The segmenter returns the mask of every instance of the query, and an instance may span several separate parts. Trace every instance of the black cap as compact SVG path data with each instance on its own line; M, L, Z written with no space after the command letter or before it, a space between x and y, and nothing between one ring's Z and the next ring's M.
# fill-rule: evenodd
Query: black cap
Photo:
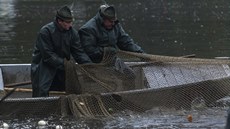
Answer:
M67 21L73 21L73 16L71 11L69 7L67 6L65 6L61 8L57 11L56 17L62 20Z
M116 12L114 7L112 6L110 6L106 4L105 5L101 5L100 7L100 11L99 11L102 17L105 18L109 19L114 21L117 20Z

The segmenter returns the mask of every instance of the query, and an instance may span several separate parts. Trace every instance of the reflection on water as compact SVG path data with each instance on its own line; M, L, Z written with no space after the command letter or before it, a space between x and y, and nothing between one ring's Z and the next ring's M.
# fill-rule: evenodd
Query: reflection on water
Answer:
M230 2L227 0L216 0L208 1L198 0L194 1L188 0L173 1L169 0L148 0L144 1L136 0L106 0L118 9L118 16L120 21L127 32L133 37L135 41L139 43L147 53L179 56L189 54L195 54L200 57L230 56L230 23ZM72 7L76 21L73 25L78 28L95 15L97 10L102 1L96 0L18 0L0 0L0 63L30 63L34 43L37 33L42 26L53 20L57 9L61 6L66 4ZM52 116L44 119L49 121L49 126L53 127L58 124L62 125L67 128L224 128L226 117L226 109L208 109L202 112L194 111L179 111L163 112L154 110L140 115L125 112L111 118L83 120L75 120L72 118L67 118ZM12 128L29 128L36 127L37 122L41 118L29 118L27 119L10 119L0 120L9 123ZM190 124L185 117L191 113L194 117L194 121Z
M194 128L200 129L203 128L224 128L226 120L226 110L224 109L207 109L202 111L192 110L194 111L176 110L168 110L162 111L158 109L154 109L141 114L133 114L132 112L128 113L124 116L124 114L121 114L121 116L114 117L109 119L105 126L105 128L114 128L112 129L119 128L137 128L158 129L178 129L185 128L183 129ZM193 118L192 122L189 122L187 118L188 115L191 115Z
M147 111L144 113L140 113L138 114L130 111L126 111L122 112L110 117L95 118L91 119L80 118L76 119L72 117L66 117L52 116L44 118L31 118L31 117L20 119L8 119L0 120L0 123L4 122L9 124L10 127L15 129L28 128L38 128L38 121L43 120L47 121L47 125L46 128L54 128L59 125L66 129L118 129L116 128L123 129L192 129L190 128L197 129L221 129L225 127L226 119L227 115L226 108L208 108L202 111L196 110L189 111L183 110L166 110L154 109ZM188 115L192 115L192 121L188 122Z
M0 1L0 21L1 19L0 26L0 31L1 29L0 36L0 42L9 41L14 36L15 32L12 30L15 25L14 21L13 20L15 17L14 0L9 0L5 1Z
M139 43L147 53L178 56L190 54L195 54L199 57L205 57L212 58L216 56L229 56L230 26L229 22L230 20L230 4L227 0L217 1L219 0L205 1L201 0L195 1L189 1L185 0L181 1L161 0L154 0L142 1L136 0L132 1L128 0L119 0L117 1L107 0L107 2L114 5L118 10L118 16L120 21L127 32L133 37L135 41ZM60 0L41 0L37 1L31 0L1 0L0 3L0 40L1 44L0 49L0 63L30 63L32 50L37 33L40 28L47 23L53 20L57 9L63 5L68 5L72 7L76 20L74 24L77 29L88 20L95 15L99 5L103 3L102 1L92 0L68 0L64 1Z

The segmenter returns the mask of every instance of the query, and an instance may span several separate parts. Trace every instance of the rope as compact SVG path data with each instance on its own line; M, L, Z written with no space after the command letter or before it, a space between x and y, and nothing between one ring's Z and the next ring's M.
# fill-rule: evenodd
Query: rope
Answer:
M190 58L179 57L165 56L156 55L141 53L137 53L125 51L119 51L119 53L126 55L133 56L143 59L147 60L149 62L164 62L162 63L169 62L185 63L184 64L186 63L191 64L211 64L209 63L216 64L230 64L230 60L226 60L210 59L193 58Z

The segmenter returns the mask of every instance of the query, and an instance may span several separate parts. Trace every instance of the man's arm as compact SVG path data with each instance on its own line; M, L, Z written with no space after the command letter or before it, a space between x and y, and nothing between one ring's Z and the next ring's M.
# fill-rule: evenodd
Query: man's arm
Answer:
M95 35L90 30L84 29L80 29L79 32L79 34L82 46L91 59L94 59L94 61L97 60L95 63L97 63L101 61L103 56L103 48L97 45L97 41Z
M77 63L81 64L88 63L92 63L91 59L89 57L85 52L81 45L80 40L80 38L77 32L78 31L73 30L74 35L73 37L73 41L70 47L70 50L73 57Z
M53 45L51 41L51 36L50 38L48 30L43 30L43 31L39 33L37 41L38 46L40 51L41 51L42 61L47 64L58 69L64 69L64 59L63 59L60 57L55 53Z
M120 24L119 22L118 25L117 23L119 33L118 40L118 44L117 44L120 49L122 50L134 52L142 53L144 52L141 47L134 43L133 39L126 33Z

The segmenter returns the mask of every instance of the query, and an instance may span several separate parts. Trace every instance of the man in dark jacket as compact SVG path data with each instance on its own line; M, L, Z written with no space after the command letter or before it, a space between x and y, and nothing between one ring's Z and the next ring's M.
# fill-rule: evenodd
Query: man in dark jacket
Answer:
M84 25L79 29L79 33L82 45L85 51L94 63L99 63L103 60L103 56L107 51L111 51L108 53L117 53L115 52L119 49L126 51L129 51L134 52L143 53L143 51L140 46L134 43L133 39L124 31L121 25L117 19L115 8L113 6L105 5L101 5L98 13ZM131 68L124 64L125 63L118 58L115 58L114 65L116 69L120 72L125 74L130 78L134 78L134 73Z
M70 60L71 55L77 63L81 64L86 63L91 63L91 60L83 50L80 43L78 32L72 28L72 24L73 18L71 11L66 5L57 11L57 12L55 21L49 23L41 28L37 37L36 43L33 51L32 58L31 70L31 74L33 93L33 97L44 97L49 96L49 90L58 90L62 91L65 90L65 83L64 60Z

